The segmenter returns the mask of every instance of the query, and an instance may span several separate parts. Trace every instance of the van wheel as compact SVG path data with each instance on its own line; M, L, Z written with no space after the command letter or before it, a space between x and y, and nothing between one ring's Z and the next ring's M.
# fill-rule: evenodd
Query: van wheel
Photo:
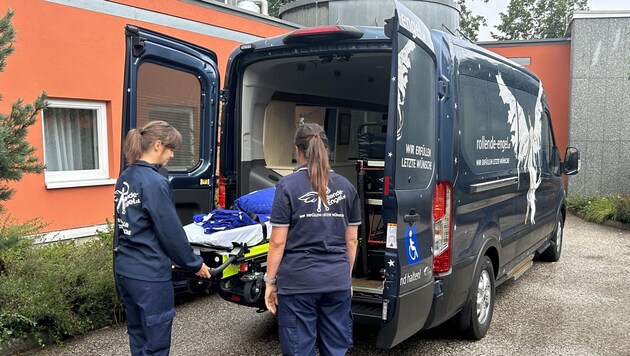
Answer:
M550 240L550 246L544 251L540 254L541 260L548 262L555 262L559 260L562 251L563 233L563 228L564 222L561 216L557 223L556 229L553 233L553 236Z
M486 334L489 328L492 317L495 300L495 277L492 262L488 256L484 256L483 261L476 271L474 281L470 289L469 297L463 309L453 320L462 331L464 336L469 339L476 340L482 339Z

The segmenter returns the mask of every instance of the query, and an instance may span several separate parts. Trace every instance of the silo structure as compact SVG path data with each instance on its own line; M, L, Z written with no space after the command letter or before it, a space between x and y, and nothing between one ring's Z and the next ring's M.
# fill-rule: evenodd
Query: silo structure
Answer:
M394 10L394 0L296 0L281 7L279 15L281 19L308 27L340 24L346 25L384 26L384 20L392 17ZM455 33L459 27L460 8L456 1L450 0L401 0L401 2L419 17L429 29L447 29Z

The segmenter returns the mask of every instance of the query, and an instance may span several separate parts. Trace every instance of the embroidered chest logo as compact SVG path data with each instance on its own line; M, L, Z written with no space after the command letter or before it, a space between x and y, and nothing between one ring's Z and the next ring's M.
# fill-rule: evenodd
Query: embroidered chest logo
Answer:
M115 196L114 200L116 204L116 209L119 214L126 214L126 208L133 205L142 204L138 197L138 193L134 192L130 192L130 188L128 182L123 182L123 187L119 190L115 190Z
M297 199L301 201L308 204L313 203L317 203L317 212L322 212L322 205L326 211L330 211L330 205L337 204L346 199L345 193L341 190L331 193L329 188L326 189L327 194L328 204L324 203L318 195L317 192L312 191L303 195Z

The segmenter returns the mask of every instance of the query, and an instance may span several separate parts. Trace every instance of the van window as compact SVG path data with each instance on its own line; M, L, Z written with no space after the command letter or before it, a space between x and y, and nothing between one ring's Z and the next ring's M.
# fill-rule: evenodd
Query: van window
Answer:
M174 126L182 134L182 144L174 151L174 156L169 162L168 167L169 171L190 171L200 163L199 148L201 131L200 126L201 85L196 76L190 73L153 63L146 62L141 64L138 71L137 108L137 126L142 127L148 122L154 120L164 120Z
M551 167L554 165L553 158L553 147L555 146L552 133L551 128L549 113L545 111L542 121L541 146L543 151L542 154L543 159L547 162L546 166Z
M467 76L460 76L460 95L460 126L462 133L462 155L471 172L478 174L500 171L516 167L515 152L512 142L511 126L508 120L510 106L500 98L499 84L484 80ZM505 91L514 92L507 87L502 86Z
M532 162L534 167L541 167L543 164L543 154L542 150L544 149L543 137L548 135L549 130L548 125L544 125L546 117L540 114L536 115L536 110L537 96L521 90L515 90L516 94L516 98L520 106L523 111L522 116L525 120L525 125L521 124L520 135L528 135L527 139L528 143L522 147L519 147L519 150L528 149L528 151L518 153L521 158L521 166L527 166L529 160Z
M434 164L436 155L435 142L435 106L436 102L435 83L435 65L432 58L420 47L406 37L399 34L398 67L396 116L396 162L395 183L396 189L413 189L426 188L430 183L433 176Z

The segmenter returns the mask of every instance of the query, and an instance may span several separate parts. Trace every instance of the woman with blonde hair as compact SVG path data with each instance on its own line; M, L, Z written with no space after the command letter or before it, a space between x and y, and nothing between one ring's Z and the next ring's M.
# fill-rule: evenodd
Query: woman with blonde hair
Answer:
M152 121L143 127L129 131L124 142L124 154L129 165L121 174L117 181L114 195L116 224L115 239L115 275L120 297L125 306L127 317L127 327L132 355L168 355L170 350L172 321L175 313L171 270L172 262L202 278L210 278L210 274L201 257L194 254L176 212L169 181L157 171L174 156L173 150L181 143L181 134L165 121Z
M316 343L321 355L344 355L352 345L351 276L356 253L358 225L361 221L358 195L354 186L346 179L330 170L328 142L325 132L318 124L301 124L297 129L294 140L297 160L300 165L296 172L282 178L277 185L270 220L273 227L270 239L265 280L265 302L268 309L278 317L281 348L284 355L315 355Z

